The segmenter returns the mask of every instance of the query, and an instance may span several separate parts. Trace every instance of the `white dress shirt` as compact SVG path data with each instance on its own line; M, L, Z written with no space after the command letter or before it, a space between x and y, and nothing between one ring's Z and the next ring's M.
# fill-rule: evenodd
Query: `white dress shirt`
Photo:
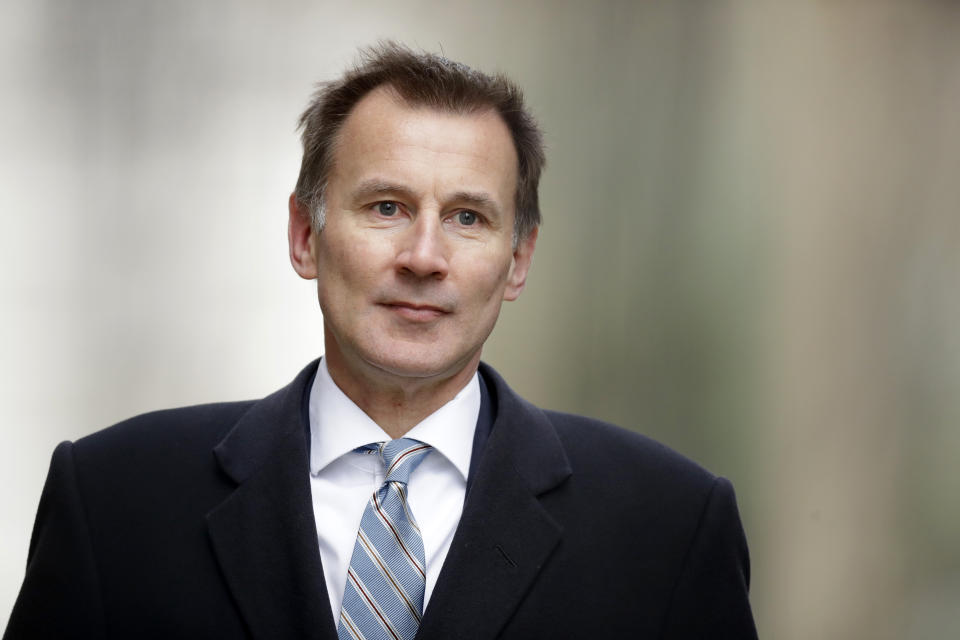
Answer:
M338 620L348 570L362 515L371 496L384 482L384 470L380 457L354 452L360 446L392 439L336 386L322 358L309 397L311 491L321 559L334 622ZM475 429L480 407L479 377L475 374L469 383L450 401L414 427L404 436L430 444L433 448L414 471L408 483L408 501L422 533L426 563L425 610L462 513Z

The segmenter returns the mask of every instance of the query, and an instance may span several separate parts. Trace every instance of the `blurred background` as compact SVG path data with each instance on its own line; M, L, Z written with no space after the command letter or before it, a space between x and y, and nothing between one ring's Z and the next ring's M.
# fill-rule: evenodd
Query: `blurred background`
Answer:
M54 446L147 410L207 401L259 397L283 385L322 350L321 320L312 285L297 278L287 262L285 205L300 166L295 122L317 80L333 77L354 60L357 47L387 36L491 71L502 70L518 81L547 133L548 165L541 191L545 222L528 288L520 300L507 306L484 355L521 393L543 406L597 416L654 436L734 482L753 555L752 601L761 638L944 638L960 628L960 429L960 3L943 0L752 0L612 2L505 0L436 2L7 0L0 9L0 354L0 393L5 435L0 460L0 624L4 627L22 578L35 508Z

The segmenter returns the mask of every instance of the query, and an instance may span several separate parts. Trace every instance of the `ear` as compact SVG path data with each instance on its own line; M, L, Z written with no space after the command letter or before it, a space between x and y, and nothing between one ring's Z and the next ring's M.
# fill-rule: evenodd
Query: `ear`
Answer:
M308 208L297 200L294 192L289 197L288 208L289 206L288 237L290 261L295 271L304 279L316 279L317 271L314 249L314 235L312 231L310 213Z
M532 261L538 235L539 227L535 227L526 238L520 241L514 250L512 263L503 297L505 301L512 301L517 299L524 288L526 280Z

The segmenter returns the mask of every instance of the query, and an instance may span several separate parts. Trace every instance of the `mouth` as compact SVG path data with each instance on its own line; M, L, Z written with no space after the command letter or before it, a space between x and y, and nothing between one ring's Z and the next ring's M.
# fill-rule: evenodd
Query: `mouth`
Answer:
M382 304L382 306L404 319L416 322L428 322L449 314L451 310L440 306L404 301L391 301Z

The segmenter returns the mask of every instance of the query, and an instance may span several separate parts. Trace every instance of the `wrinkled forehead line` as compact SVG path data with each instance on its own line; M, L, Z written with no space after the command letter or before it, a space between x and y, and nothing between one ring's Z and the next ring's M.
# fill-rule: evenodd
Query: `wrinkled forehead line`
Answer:
M434 104L429 101L406 95L389 81L370 90L354 104L341 124L334 140L332 160L336 161L336 152L342 143L343 133L350 121L363 106L378 97L383 96L387 98L395 105L413 112L430 113L447 116L478 117L493 117L502 125L510 141L515 157L519 159L519 154L513 134L508 124L493 104L478 103L460 108L454 107L444 104Z

